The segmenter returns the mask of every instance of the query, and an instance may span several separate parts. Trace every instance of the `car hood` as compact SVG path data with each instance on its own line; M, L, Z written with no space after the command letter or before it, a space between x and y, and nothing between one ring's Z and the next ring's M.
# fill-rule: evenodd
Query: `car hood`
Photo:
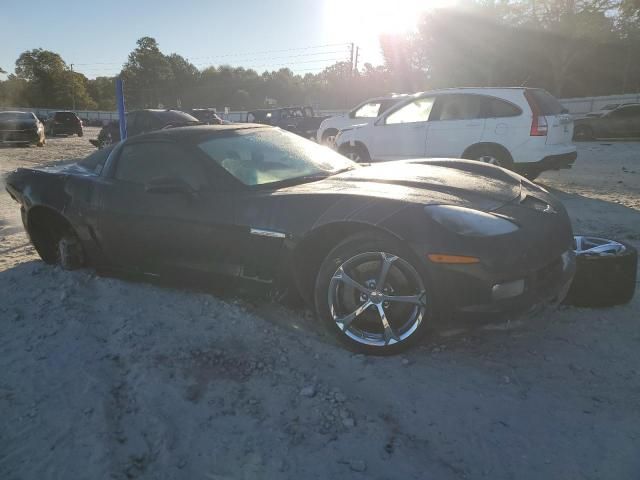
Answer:
M438 204L456 205L487 211L496 209L520 196L522 188L521 177L513 173L500 168L478 162L452 159L436 159L434 160L410 160L379 163L353 170L329 177L323 180L281 189L273 193L277 195L302 194L332 194L355 195L381 198L425 205Z

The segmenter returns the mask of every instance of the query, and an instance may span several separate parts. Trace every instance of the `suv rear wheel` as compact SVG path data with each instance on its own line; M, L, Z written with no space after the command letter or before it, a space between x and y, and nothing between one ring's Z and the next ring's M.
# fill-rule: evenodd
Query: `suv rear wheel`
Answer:
M468 150L463 156L463 158L479 161L508 169L513 169L513 161L508 153L496 146L488 145L479 145Z

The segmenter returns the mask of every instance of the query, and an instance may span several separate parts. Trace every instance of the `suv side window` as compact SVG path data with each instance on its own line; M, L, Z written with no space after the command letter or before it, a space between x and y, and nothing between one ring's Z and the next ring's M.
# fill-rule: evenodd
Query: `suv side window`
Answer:
M452 120L468 120L482 118L482 112L483 96L470 94L449 94L438 97L438 108L439 114L437 114L435 119L443 121Z
M485 112L484 118L498 118L518 116L522 113L521 109L515 105L511 103L501 99L493 97L486 97Z
M143 185L154 179L166 177L180 178L196 190L208 185L206 172L201 162L178 145L167 142L143 142L143 143L124 144L119 155L114 176L117 180Z
M433 107L435 98L433 97L425 97L417 99L395 111L386 117L385 124L414 123L428 121Z

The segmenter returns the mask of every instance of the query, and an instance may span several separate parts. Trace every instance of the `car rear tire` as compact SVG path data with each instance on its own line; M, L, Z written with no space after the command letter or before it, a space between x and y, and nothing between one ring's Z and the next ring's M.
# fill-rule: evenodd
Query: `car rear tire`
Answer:
M588 126L584 125L580 125L575 128L574 135L574 139L578 141L586 141L594 139L594 133L592 128Z
M404 246L394 239L374 234L358 234L348 238L332 249L323 262L316 279L314 298L316 314L331 334L351 350L374 355L391 355L404 350L414 344L425 334L429 321L433 316L434 309L428 298L425 275Z
M498 147L490 145L481 145L471 149L462 157L464 158L474 160L498 166L504 168L509 169L513 169L513 161L508 153Z
M348 145L339 150L342 154L351 160L357 163L367 163L371 161L371 159L368 151L365 146L359 145L352 146Z
M83 137L83 131L78 131L77 134L78 137Z
M584 307L606 307L628 303L633 297L636 288L637 268L637 250L629 244L595 237L576 236L575 244L576 252L576 272L573 282L563 303L575 306Z

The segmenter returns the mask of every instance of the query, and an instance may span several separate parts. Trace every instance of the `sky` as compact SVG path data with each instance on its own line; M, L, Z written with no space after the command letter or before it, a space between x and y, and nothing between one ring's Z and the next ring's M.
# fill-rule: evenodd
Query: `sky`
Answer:
M448 4L453 0L161 0L64 0L54 1L31 0L23 2L7 1L0 2L0 68L12 73L17 58L25 50L41 48L59 53L66 62L90 78L118 73L138 38L149 35L157 40L163 53L178 53L202 69L210 65L227 64L254 68L259 71L288 67L297 73L316 72L338 61L349 59L351 41L360 47L359 63L382 64L378 38L384 32L398 33L414 29L419 12L432 7Z

